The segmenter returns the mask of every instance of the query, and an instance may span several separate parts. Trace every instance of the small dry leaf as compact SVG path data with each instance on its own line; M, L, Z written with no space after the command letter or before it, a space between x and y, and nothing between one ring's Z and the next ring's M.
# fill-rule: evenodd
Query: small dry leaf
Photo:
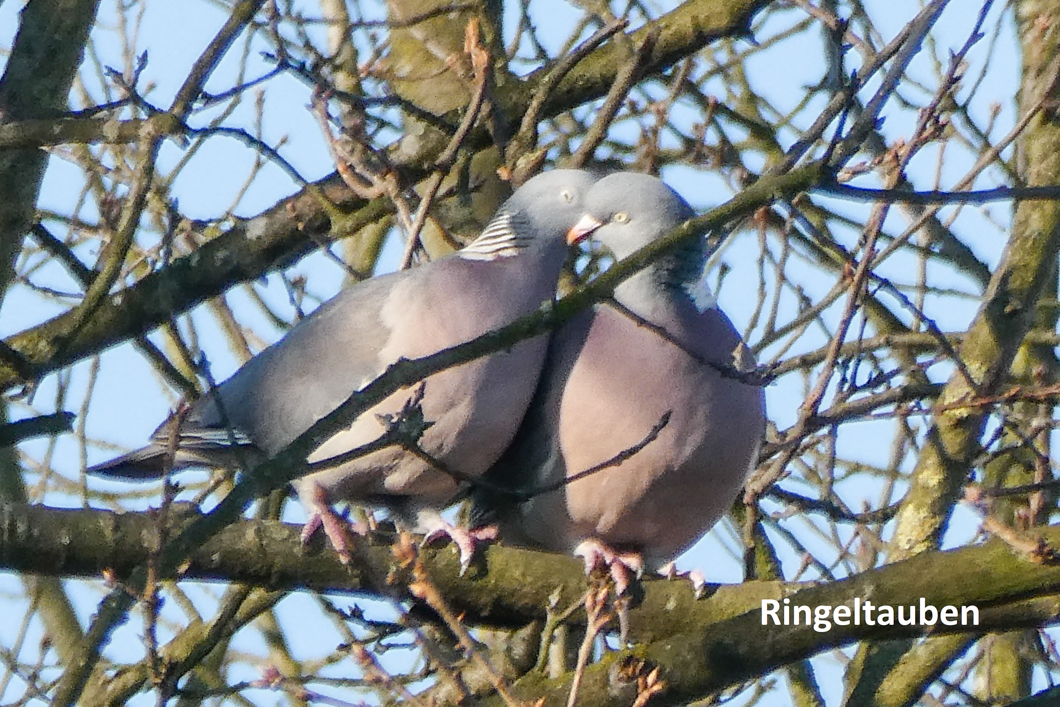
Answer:
M472 17L466 27L465 32L464 53L471 54L479 47L480 31L480 27L478 17Z
M486 68L489 58L489 53L481 46L480 37L480 27L478 19L473 17L468 23L465 34L464 52L470 57L472 66L476 74L480 75L482 71Z
M408 584L408 591L414 596L419 599L425 599L428 592L426 585L420 581L413 581Z
M409 534L405 532L401 532L398 538L392 545L392 553L395 559L402 568L407 568L415 562L418 556L418 551L416 545Z

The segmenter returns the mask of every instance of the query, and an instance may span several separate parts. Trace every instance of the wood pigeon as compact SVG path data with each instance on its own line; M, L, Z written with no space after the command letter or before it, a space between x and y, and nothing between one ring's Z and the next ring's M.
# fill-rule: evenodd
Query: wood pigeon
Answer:
M646 563L655 570L695 543L728 510L755 464L766 421L762 388L748 379L755 363L737 331L700 283L706 257L704 240L699 239L657 260L616 287L612 299L603 301L554 332L539 388L515 440L475 492L474 519L496 521L502 539L520 545L582 556L588 572L598 565L609 569L620 595ZM587 234L620 260L695 215L689 205L663 182L647 175L621 171L598 180L585 197L587 215L571 232L575 238ZM600 465L606 467L565 483L568 479ZM650 433L665 421L655 438ZM497 493L506 487L517 494ZM622 453L637 450L620 461Z
M399 359L425 356L472 339L534 311L555 296L558 278L568 252L565 235L584 213L583 196L596 178L582 170L553 170L530 179L510 197L475 241L451 256L412 269L375 277L341 291L207 395L157 428L148 446L89 469L89 473L136 479L156 478L165 472L172 425L177 425L178 444L171 468L251 466L279 451ZM465 477L482 476L512 440L534 392L545 357L548 337L543 335L517 344L511 348L429 376L424 383L421 410L430 425L419 440L423 451ZM336 501L364 502L388 507L404 519L415 518L417 529L451 536L458 545L465 564L473 550L473 540L437 515L461 488L457 480L399 447L390 447L299 478L292 484L309 517L302 535L305 540L321 525L339 556L348 561L347 525L330 507ZM383 416L400 413L418 386L401 389L355 419L350 427L330 438L307 458L310 463L323 461L373 441L385 431Z

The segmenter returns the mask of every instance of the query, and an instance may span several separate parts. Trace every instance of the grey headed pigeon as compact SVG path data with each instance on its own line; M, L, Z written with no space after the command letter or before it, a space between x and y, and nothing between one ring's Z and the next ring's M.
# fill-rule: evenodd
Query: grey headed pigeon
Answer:
M232 467L256 463L278 452L400 358L416 358L449 348L514 321L554 297L561 268L567 255L566 233L584 213L583 196L596 178L582 170L553 170L530 179L510 197L475 241L454 255L411 269L376 277L343 290L185 411L173 416L153 433L149 446L88 469L89 473L136 479L154 478L164 473L172 425L178 425L178 442L172 469L196 466ZM431 423L418 442L425 452L465 478L481 476L498 458L514 436L534 392L546 352L548 336L539 336L504 351L428 376L420 403L425 420ZM466 532L448 525L438 513L458 491L459 483L451 476L399 447L391 447L300 477L293 484L309 518L302 534L305 540L321 525L339 556L348 561L347 525L330 507L337 501L365 502L390 507L404 519L415 518L420 530L453 537L466 564L475 546ZM416 392L416 385L399 391L355 419L350 427L330 438L307 459L321 462L373 441L383 433L386 416L398 414Z
M738 333L700 283L706 257L704 240L700 239L657 260L616 287L612 299L603 301L554 332L540 384L516 439L475 491L473 518L495 520L504 541L583 557L587 572L600 565L610 570L620 595L645 564L656 570L697 541L727 511L754 465L765 428L764 392L747 377L755 363ZM571 231L576 236L587 234L620 260L694 215L690 206L661 180L642 174L619 172L600 179L586 195L587 216ZM516 490L517 494L497 494L498 489Z

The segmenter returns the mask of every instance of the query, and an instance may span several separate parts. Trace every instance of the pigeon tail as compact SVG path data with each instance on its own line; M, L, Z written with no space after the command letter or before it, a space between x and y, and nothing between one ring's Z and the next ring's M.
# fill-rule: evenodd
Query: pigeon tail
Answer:
M99 475L131 480L147 480L159 478L165 475L167 467L174 470L186 467L188 463L182 463L179 459L182 455L178 452L175 458L169 463L167 452L160 444L150 444L144 447L99 464L88 467L86 473L93 475Z

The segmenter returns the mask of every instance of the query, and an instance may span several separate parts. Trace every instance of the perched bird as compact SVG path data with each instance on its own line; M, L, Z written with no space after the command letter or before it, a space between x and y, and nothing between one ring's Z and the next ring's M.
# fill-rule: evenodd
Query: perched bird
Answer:
M753 466L765 430L764 400L761 388L748 379L755 363L734 327L700 283L706 255L702 238L657 260L616 287L614 294L554 332L539 387L516 439L478 487L473 518L496 521L503 539L515 544L582 556L588 572L600 565L610 570L620 595L645 564L657 570L700 538L729 508ZM694 215L689 205L663 182L649 175L621 172L600 179L586 195L586 216L571 232L577 238L588 233L617 259L622 259ZM515 494L496 493L498 489L515 490Z
M512 195L475 241L454 255L411 269L376 277L343 290L205 396L158 428L146 447L89 469L90 473L137 479L163 475L173 425L177 425L177 448L171 467L252 465L275 454L398 360L422 357L464 342L516 320L553 298L568 250L565 235L584 213L583 196L596 178L581 170L556 170L533 177ZM499 352L429 376L423 385L422 413L430 424L418 444L431 457L465 478L481 476L498 458L512 439L533 395L546 353L547 336L539 336ZM464 530L449 526L437 512L451 501L461 484L451 476L395 445L302 477L292 484L309 517L302 534L305 540L321 525L339 556L348 561L347 523L334 513L331 502L349 501L383 505L416 522L419 530L453 537L466 564L474 545ZM416 393L416 386L400 390L356 418L350 426L327 440L307 458L309 462L324 461L377 439L385 431L385 416L398 414Z

